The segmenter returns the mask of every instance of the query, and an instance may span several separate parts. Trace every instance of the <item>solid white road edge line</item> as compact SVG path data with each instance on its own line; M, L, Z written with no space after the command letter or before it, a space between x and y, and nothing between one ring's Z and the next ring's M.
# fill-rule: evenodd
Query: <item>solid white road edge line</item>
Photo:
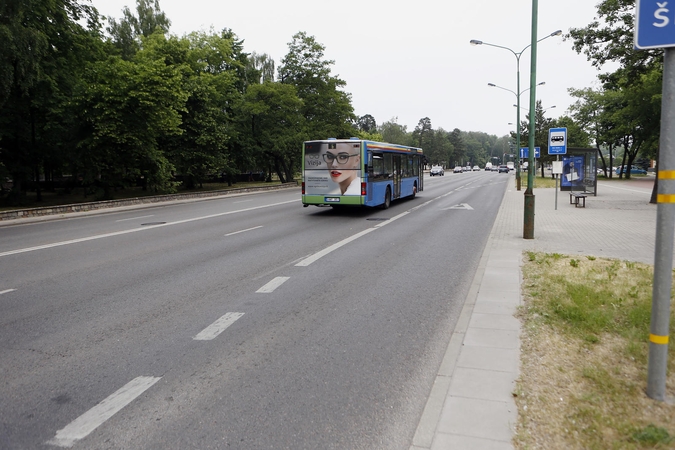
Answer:
M134 379L102 401L97 405L79 417L62 429L58 431L53 439L47 442L47 444L63 447L71 447L77 441L87 436L95 429L131 402L162 378L160 377L142 376Z
M233 214L271 207L285 204L298 202L298 200L288 201L248 208L238 210L199 217L161 224L154 225L149 227L142 227L121 231L87 237L27 248L14 250L0 253L0 257L40 250L61 246L94 240L137 232L150 230L168 226L186 223Z
M117 222L121 222L135 220L146 218L154 217L154 215L145 215L147 216L142 216L129 218L125 219L120 219L115 221L117 224Z
M289 279L291 278L289 277L276 277L265 285L256 291L256 293L270 293L280 286Z
M215 338L237 320L244 315L244 313L231 312L227 313L203 330L200 333L193 337L193 340L211 340Z

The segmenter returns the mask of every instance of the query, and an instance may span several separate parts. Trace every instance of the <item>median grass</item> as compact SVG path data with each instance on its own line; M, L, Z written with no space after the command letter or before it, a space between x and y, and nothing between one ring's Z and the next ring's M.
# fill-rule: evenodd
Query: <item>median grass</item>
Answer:
M653 271L653 266L633 262L591 257L572 257L559 254L527 252L523 266L523 288L524 304L518 313L523 322L521 374L514 392L519 412L519 421L513 445L518 449L672 449L675 445L675 352L669 345L667 380L668 401L664 402L652 400L646 394ZM675 335L675 315L671 307L670 336Z

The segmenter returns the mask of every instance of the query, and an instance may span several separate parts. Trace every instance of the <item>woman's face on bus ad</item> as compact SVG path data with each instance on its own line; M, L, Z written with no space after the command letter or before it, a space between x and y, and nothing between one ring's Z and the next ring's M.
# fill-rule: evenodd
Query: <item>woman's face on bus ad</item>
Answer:
M356 170L360 169L360 158L358 150L354 150L350 153L344 151L328 150L325 155L324 158L327 164L330 176L333 181L339 184L349 180L350 181L354 179L357 174Z

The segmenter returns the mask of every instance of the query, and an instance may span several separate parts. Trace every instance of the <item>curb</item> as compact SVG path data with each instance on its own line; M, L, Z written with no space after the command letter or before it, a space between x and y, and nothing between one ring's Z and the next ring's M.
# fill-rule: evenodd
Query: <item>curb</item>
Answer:
M200 192L181 194L171 194L115 200L91 202L36 208L31 208L20 210L13 210L0 212L0 222L12 220L20 220L24 219L84 212L123 207L141 206L151 204L200 199L206 199L246 193L285 189L298 187L298 182L291 182L280 185L243 188L214 191Z

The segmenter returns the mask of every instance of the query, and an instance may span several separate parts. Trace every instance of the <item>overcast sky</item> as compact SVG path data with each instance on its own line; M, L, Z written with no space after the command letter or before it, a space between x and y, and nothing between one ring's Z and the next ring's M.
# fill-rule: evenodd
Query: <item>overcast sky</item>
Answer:
M371 114L379 124L394 119L411 132L422 117L429 117L434 129L480 131L501 136L516 128L508 122L516 123L516 94L488 86L488 82L516 92L517 58L508 50L486 46L471 46L468 41L475 39L509 48L518 53L531 43L532 0L443 1L397 2L378 0L344 0L337 2L318 2L314 0L261 0L256 2L211 0L160 0L160 7L172 22L171 33L181 36L192 31L229 28L243 41L245 52L268 53L279 66L295 33L303 30L325 47L325 58L335 61L331 73L346 81L357 116ZM597 72L583 56L573 51L571 41L563 41L562 37L551 37L538 44L536 81L547 83L536 88L537 99L541 99L544 108L556 106L544 114L555 119L564 114L573 100L568 94L568 88L597 87ZM586 27L596 17L596 0L538 1L538 39L561 29L565 34L572 28ZM101 15L121 18L124 5L135 11L135 0L91 0ZM530 49L526 49L520 61L521 92L529 87L531 66ZM529 103L529 90L521 95L521 120L525 120Z

